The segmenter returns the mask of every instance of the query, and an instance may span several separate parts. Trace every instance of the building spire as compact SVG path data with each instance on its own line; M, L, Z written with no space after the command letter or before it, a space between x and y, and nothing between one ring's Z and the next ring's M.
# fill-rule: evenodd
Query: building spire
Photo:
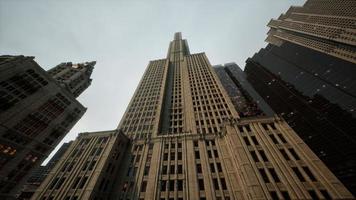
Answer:
M76 97L77 97L90 85L92 80L90 77L94 68L96 61L90 61L92 62L88 62L73 64L72 62L62 63L51 69L47 72L55 79L64 87Z
M188 44L186 39L182 39L182 35L181 32L176 32L174 35L174 40L170 42L167 58L171 61L179 59L178 60L184 59L183 58L184 56L189 55L190 55L189 48Z

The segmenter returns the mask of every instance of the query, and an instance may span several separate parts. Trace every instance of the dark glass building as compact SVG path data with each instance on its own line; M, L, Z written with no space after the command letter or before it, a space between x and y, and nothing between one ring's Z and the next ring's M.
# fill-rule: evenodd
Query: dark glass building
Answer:
M246 76L239 66L235 63L227 63L224 65L219 65L213 66L215 71L218 76L220 81L227 92L233 104L239 115L239 116L244 117L262 116L263 115L273 116L274 114L273 110L269 106L253 88L250 83L246 80Z
M284 42L280 47L269 44L266 48L262 49L251 58L246 61L246 66L245 71L248 80L256 90L272 108L278 114L285 118L289 124L345 185L351 191L356 194L356 123L356 66L352 63L302 46L287 42Z

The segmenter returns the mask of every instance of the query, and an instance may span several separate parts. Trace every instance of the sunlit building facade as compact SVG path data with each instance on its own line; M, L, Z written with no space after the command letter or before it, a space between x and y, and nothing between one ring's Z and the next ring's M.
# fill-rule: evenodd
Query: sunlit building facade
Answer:
M77 159L70 158L73 150L66 152L62 164L58 164L41 186L33 199L113 199L117 200L138 199L178 200L191 199L209 200L214 199L309 199L313 198L328 199L345 199L354 198L351 194L294 132L283 119L276 117L258 117L240 118L219 79L204 53L190 54L187 41L183 39L180 33L176 33L169 47L167 58L156 60L150 62L118 127L117 137L123 133L129 140L123 157L119 160L103 158L103 154L111 158L118 152L110 150L98 155L98 167L82 172L86 161L91 158L88 154L98 144L99 138L105 135L99 132L88 141L84 142L81 135L74 143L78 149ZM107 189L101 193L100 186L103 180L109 180ZM112 163L115 167L113 174L107 174L107 167ZM75 164L68 172L64 172L71 164L73 160ZM113 144L124 139L116 139L112 136ZM112 145L117 148L122 145Z
M74 200L81 199L108 199L111 194L113 184L116 179L121 163L128 145L128 138L117 130L111 131L104 131L85 133L81 133L75 141L73 141L69 147L37 190L31 199L70 199Z

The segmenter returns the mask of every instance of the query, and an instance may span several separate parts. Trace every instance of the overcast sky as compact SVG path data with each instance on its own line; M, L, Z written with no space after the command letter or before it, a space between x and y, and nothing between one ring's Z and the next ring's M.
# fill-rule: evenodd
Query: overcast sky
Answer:
M86 132L115 129L118 124L149 61L166 57L169 41L173 39L174 32L180 31L188 41L191 53L205 52L213 65L231 62L235 62L243 69L245 60L267 44L264 41L268 29L266 25L271 18L276 18L292 5L302 5L305 0L241 0L221 1L201 0L180 1L176 0L148 1L56 1L46 0L42 1L8 0L0 0L0 54L35 56L35 61L46 70L62 62L74 62L97 61L92 77L93 83L78 99L88 110L62 142L73 140L79 132Z

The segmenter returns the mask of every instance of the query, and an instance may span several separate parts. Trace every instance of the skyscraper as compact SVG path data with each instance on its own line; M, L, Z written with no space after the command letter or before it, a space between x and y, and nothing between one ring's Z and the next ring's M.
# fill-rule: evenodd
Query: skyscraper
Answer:
M72 70L63 69L63 73L61 69L56 68L51 72L55 75L54 71L62 74L61 81L66 82L67 78L74 81L68 81L70 88L64 87L66 85L55 80L49 73L44 70L35 62L33 57L19 56L0 56L0 161L0 199L13 198L17 195L33 169L38 167L41 163L81 117L87 109L74 98L82 92L82 90L70 90L72 85L73 89L85 87L78 86L82 82L76 80L72 75L79 77L83 74L89 77L94 63L90 63L90 69L82 72L72 74ZM80 68L87 68L87 64L79 64Z
M253 88L249 82L247 81L246 76L239 66L235 63L228 63L224 65L219 65L213 66L216 73L219 79L230 98L232 102L240 117L253 117L261 115L273 116L274 112L262 98Z
M286 14L282 14L278 20L272 20L269 24L271 29L267 38L268 45L246 61L245 72L248 80L257 91L277 114L281 115L306 143L352 193L356 195L356 139L355 135L356 127L356 63L355 59L356 53L356 19L356 1L350 1L308 0L303 7L291 7Z
M85 133L81 133L73 143L68 148L33 196L33 199L71 199L75 200L82 199L107 199L111 195L112 185L116 178L121 163L128 145L128 138L117 130L111 131L104 131Z
M354 0L307 0L305 4L302 7L292 6L285 14L281 14L277 20L273 19L267 24L271 28L266 41L272 44L279 46L285 42L289 42L315 50L356 64L356 51L355 47L356 43L355 37L356 21L356 5Z
M129 145L120 162L111 163L120 168L115 175L106 175L110 188L97 188L98 182L92 182L91 174L104 173L93 169L85 172L88 176L85 182L80 182L86 193L76 189L77 185L76 177L81 175L81 164L72 169L77 174L67 175L60 172L65 165L57 165L40 188L34 199L99 199L103 197L111 199L170 199L180 200L187 199L283 199L307 199L316 198L333 199L354 198L287 124L283 119L276 117L254 117L246 119L240 118L228 96L204 53L191 54L186 40L183 40L180 33L176 33L169 47L167 58L156 60L150 62L120 123L118 129L130 138ZM86 160L89 150L84 145L77 157ZM111 160L107 159L101 166L108 166ZM89 149L95 144L90 141L86 143ZM70 160L68 151L64 159ZM110 195L102 194L109 190ZM73 143L81 144L79 140Z

